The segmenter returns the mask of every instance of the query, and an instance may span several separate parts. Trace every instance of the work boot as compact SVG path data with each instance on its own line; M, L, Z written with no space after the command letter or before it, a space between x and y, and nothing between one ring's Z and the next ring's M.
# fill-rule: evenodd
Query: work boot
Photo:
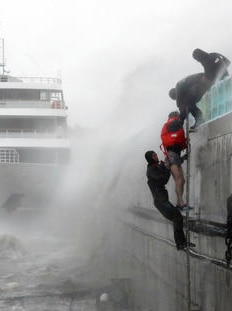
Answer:
M177 208L182 212L188 211L189 209L189 211L194 209L195 208L186 205L182 206L176 205Z
M203 123L203 119L199 118L201 119L197 119L194 124L194 125L190 127L189 132L196 132L198 128L199 125Z

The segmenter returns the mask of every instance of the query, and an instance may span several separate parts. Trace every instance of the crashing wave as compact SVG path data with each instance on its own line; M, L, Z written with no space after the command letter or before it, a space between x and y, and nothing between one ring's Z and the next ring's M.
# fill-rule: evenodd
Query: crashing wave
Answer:
M26 252L20 240L18 239L14 236L7 234L3 234L5 235L0 235L0 258L4 258L13 259L21 257L25 255L26 253Z

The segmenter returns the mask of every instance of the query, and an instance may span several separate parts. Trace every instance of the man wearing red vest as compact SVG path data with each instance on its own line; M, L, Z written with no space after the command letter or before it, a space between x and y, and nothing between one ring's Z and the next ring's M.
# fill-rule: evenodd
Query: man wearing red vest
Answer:
M183 127L183 122L180 118L180 115L178 111L174 111L169 114L168 119L165 123L162 128L161 135L162 144L164 148L164 152L166 155L170 170L175 182L175 188L177 199L177 207L181 210L185 210L188 208L185 203L183 199L184 187L185 181L182 166L183 161L187 156L181 157L181 152L187 148L187 144L185 134Z

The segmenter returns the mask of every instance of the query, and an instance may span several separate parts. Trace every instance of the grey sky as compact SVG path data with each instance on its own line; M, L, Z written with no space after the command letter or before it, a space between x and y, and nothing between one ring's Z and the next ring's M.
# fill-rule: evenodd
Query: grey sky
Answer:
M168 89L172 87L178 79L203 69L191 58L192 50L197 47L210 51L218 51L232 59L232 47L230 41L232 32L231 19L232 5L231 1L197 0L192 1L180 0L175 1L169 0L158 1L154 0L57 0L42 0L38 1L26 0L9 0L2 3L0 16L1 28L1 34L5 39L7 67L11 74L22 75L46 75L53 76L61 73L67 104L69 108L69 118L70 124L79 124L83 126L96 126L107 118L120 100L125 76L150 62L157 65L155 77L155 83L159 88L159 98L153 100L169 106L170 101L167 95Z

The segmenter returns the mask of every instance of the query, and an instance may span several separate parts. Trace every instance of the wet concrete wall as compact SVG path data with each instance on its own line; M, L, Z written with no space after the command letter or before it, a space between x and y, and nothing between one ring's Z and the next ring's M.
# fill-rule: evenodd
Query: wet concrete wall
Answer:
M227 311L231 310L232 300L232 270L226 266L224 259L225 246L223 237L206 235L202 233L191 232L191 240L196 243L196 249L189 253L189 268L190 278L188 278L188 270L187 253L184 251L177 251L173 239L173 229L171 224L160 216L155 209L137 208L130 208L132 209L118 211L117 215L108 220L109 226L109 230L107 234L107 242L102 249L104 255L101 256L101 263L96 264L94 271L96 280L99 279L106 282L112 278L126 278L131 280L130 298L131 304L131 310L152 311L161 311L165 310L180 311L184 311L188 310L189 298L191 298L191 306L196 308L192 310L200 310L205 311L220 310ZM188 286L190 286L190 297L188 294Z
M202 125L197 133L190 134L191 149L190 196L190 204L195 207L195 215L202 219L224 223L226 220L227 215L226 202L232 191L232 113L229 114Z
M109 211L107 238L101 249L102 255L101 263L95 263L97 271L95 278L107 281L111 278L126 278L131 279L131 290L130 294L133 305L131 309L145 311L187 311L190 303L192 310L213 311L231 311L232 301L232 266L228 267L225 260L225 238L223 232L213 234L203 228L199 230L192 230L190 234L191 240L196 243L196 248L188 254L183 251L177 251L173 241L173 226L161 216L153 206L152 199L144 179L140 188L138 205L130 208L118 208L113 212ZM190 219L197 224L203 222L207 223L215 222L218 226L226 223L227 214L226 201L232 190L231 156L232 152L232 113L201 126L198 132L190 134L191 143L190 172L190 205L194 206L194 210L190 214ZM170 199L175 204L175 196L172 180L169 185ZM190 287L190 295L187 291Z
M131 155L121 161L120 173L107 190L109 201L105 210L99 209L95 222L99 221L99 229L104 229L87 270L79 276L80 282L90 282L102 286L109 284L111 279L126 279L131 280L131 288L129 292L131 310L142 311L187 311L190 302L192 310L211 311L230 311L232 304L232 266L228 267L225 258L225 227L227 216L227 199L232 191L231 155L232 151L232 113L202 125L197 132L190 134L191 145L190 168L190 205L195 208L190 214L190 219L194 225L190 232L190 238L196 245L195 249L188 254L183 251L177 251L174 244L172 224L161 216L153 205L151 194L147 186L145 177L146 165L143 161L144 147L144 136L133 139L137 152L141 155L131 160ZM175 204L175 196L172 178L168 185L171 203ZM213 222L215 226L214 231L206 227ZM121 145L119 150L125 150ZM190 287L190 295L187 291ZM134 150L132 145L129 149Z

